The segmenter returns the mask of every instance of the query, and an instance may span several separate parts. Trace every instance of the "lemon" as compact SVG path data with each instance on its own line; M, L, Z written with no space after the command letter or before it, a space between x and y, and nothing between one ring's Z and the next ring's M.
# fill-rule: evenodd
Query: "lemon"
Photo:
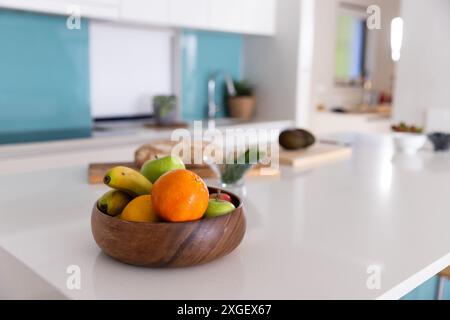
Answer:
M151 195L145 195L134 198L131 202L130 201L127 205L123 210L120 218L124 220L138 222L157 222L158 218L153 209L152 200Z

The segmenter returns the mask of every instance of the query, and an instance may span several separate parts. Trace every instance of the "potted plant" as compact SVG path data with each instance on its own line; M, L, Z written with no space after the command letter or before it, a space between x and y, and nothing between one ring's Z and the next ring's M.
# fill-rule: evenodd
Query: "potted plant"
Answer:
M229 112L230 116L234 118L245 119L249 119L253 116L256 104L256 100L253 94L254 93L254 89L252 85L245 81L234 81L234 85L236 94L228 97L228 104Z
M176 97L173 95L158 95L153 98L153 103L155 120L157 124L166 125L170 125L175 121L176 115Z

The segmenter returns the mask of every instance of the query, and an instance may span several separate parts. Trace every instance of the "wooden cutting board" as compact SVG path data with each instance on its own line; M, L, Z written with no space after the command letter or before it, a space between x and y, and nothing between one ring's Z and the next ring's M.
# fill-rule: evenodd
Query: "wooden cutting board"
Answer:
M114 162L110 163L93 163L89 164L88 169L88 180L90 184L99 184L103 182L103 178L108 170L116 166L124 166L135 169L135 170L139 170L134 162ZM194 172L203 178L212 178L216 177L215 173L206 165L186 165L186 168ZM263 175L261 170L264 166L257 166L248 172L248 176L259 176ZM264 176L275 176L280 174L279 169L272 169L268 170L264 170Z
M176 122L169 124L159 124L155 122L149 122L144 124L144 127L151 129L173 129L184 128L188 128L188 123L184 122Z
M280 155L279 160L280 164L292 166L298 169L307 169L329 163L332 163L350 158L352 154L352 148L347 146L341 145L317 143L311 147L303 150L291 151L280 149Z

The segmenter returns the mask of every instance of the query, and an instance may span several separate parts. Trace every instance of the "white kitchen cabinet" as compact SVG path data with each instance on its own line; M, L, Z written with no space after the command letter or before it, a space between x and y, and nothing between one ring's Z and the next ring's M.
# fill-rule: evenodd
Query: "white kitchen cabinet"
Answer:
M275 20L276 0L241 0L242 6L242 14L243 22L241 31L244 33L256 34L271 35L275 33ZM280 1L284 0L277 0Z
M243 7L242 3L247 0L210 0L211 4L211 10L210 27L215 30L218 30L234 32L241 32L243 24Z
M169 1L165 0L121 0L121 12L120 16L121 20L141 23L156 24L161 24L166 25L169 21Z
M214 31L232 32L245 34L270 35L275 34L275 18L276 2L281 0L0 0L0 7L41 12L62 15L70 15L69 8L73 5L80 7L81 17L94 18L131 23L135 22L140 24L199 29Z
M275 19L276 1L283 1L281 0L170 0L169 18L171 24L177 26L198 28L215 31L219 31L266 35L273 35L275 32Z
M169 0L169 23L174 26L192 28L197 28L208 29L210 25L211 4L210 0Z
M81 17L107 19L114 20L118 18L119 14L119 5L121 0L0 0L0 7L23 10L27 10L62 15L68 15L74 12L72 6L78 6Z

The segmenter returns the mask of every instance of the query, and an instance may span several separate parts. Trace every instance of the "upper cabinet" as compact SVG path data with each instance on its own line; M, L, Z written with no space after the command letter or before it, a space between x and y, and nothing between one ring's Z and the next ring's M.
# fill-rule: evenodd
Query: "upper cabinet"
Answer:
M276 5L275 0L241 0L242 6L242 12L243 20L242 31L243 33L260 34L265 34L269 35L275 33L275 15ZM282 1L284 0L277 0Z
M271 35L275 34L276 1L283 1L281 0L168 0L170 4L169 14L170 24L176 26L197 28L209 30L260 35Z
M243 11L242 0L210 0L211 9L210 22L210 27L213 29L234 32L241 32L243 28Z
M79 15L82 17L116 20L119 16L120 6L120 0L0 0L0 7L23 10L28 10L68 16L75 14Z
M209 29L213 30L233 32L248 34L271 35L275 34L276 0L210 0L210 14Z
M153 0L122 0L121 2L120 19L124 21L136 22L141 23L149 23L167 25L169 17L169 1Z
M74 4L79 9L81 17L93 18L151 25L198 29L260 35L273 35L275 31L275 18L276 2L281 0L0 0L0 7L37 11L55 14L68 15L72 13Z
M181 27L194 28L199 28L206 29L209 27L210 15L210 0L168 0L169 4L169 21L170 25Z

